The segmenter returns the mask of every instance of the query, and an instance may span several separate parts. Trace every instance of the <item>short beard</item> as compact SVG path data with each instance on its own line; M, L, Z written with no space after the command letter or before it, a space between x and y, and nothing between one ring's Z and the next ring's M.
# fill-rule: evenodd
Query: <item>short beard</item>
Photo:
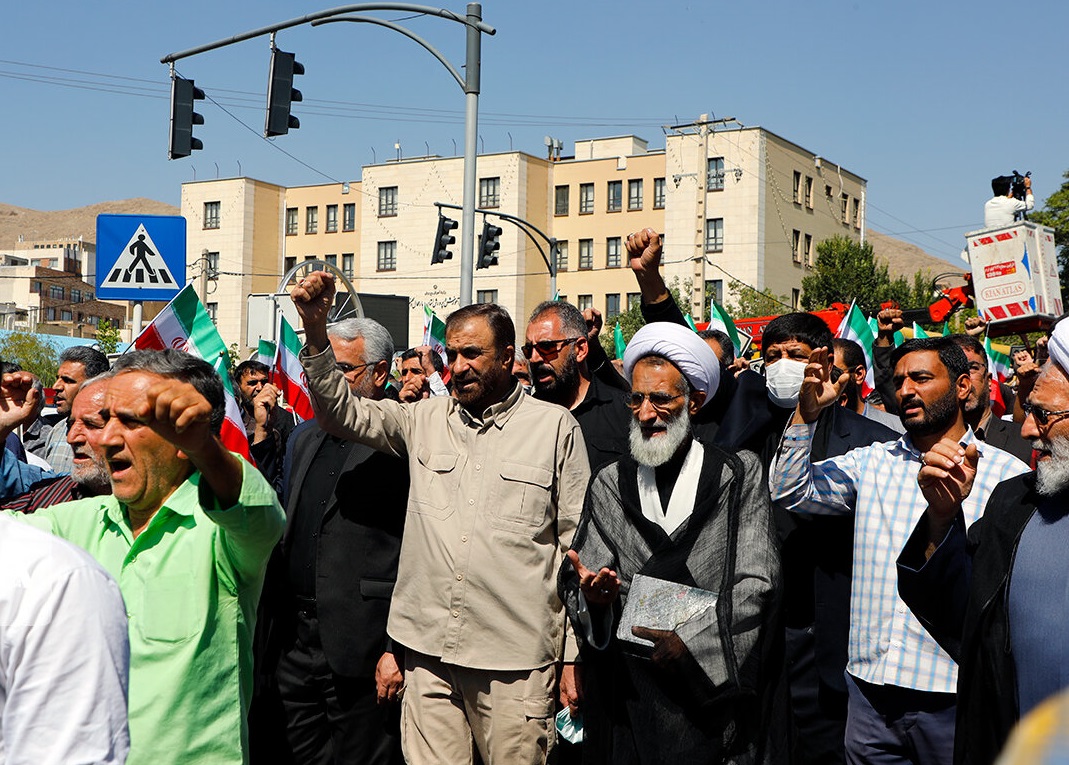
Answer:
M71 472L71 478L85 496L98 496L111 493L110 475L106 465L93 462L85 468L75 466Z
M531 369L532 381L535 387L534 395L537 398L562 405L574 396L579 387L580 375L573 348L569 353L558 373L547 363L539 363L536 369ZM547 367L555 374L554 379L547 383L539 385L536 379L538 373L543 366Z
M666 432L662 435L651 438L646 438L637 419L632 416L629 437L631 455L639 464L651 467L661 466L671 460L691 434L691 425L688 413L688 406L685 405L676 417L664 421Z
M959 404L954 387L945 395L930 404L924 404L923 420L908 423L903 419L903 425L911 437L934 435L946 429L954 422L959 410Z
M1052 497L1069 488L1069 437L1063 436L1055 436L1049 440L1035 439L1032 443L1033 448L1039 452L1050 454L1049 458L1037 462L1036 479L1036 492L1045 497Z

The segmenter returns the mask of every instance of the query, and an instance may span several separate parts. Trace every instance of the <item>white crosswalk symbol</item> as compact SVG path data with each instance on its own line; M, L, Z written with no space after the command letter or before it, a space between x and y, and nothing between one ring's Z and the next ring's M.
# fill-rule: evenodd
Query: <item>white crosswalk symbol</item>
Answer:
M123 251L116 260L114 265L105 280L101 283L100 287L136 287L145 289L174 290L176 283L165 262L144 225L140 224Z

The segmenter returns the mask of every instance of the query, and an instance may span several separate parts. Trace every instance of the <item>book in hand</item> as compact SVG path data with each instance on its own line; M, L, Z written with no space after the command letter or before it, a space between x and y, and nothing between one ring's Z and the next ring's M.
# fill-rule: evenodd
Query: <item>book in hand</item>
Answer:
M651 641L634 636L630 630L634 626L663 630L675 631L678 627L716 605L718 593L636 573L632 580L617 631L617 638L638 647L653 648Z

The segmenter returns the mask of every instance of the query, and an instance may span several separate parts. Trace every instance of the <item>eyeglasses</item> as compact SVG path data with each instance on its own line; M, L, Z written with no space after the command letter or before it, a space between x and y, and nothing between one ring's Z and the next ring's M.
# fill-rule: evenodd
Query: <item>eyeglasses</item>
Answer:
M632 410L637 411L642 405L644 401L648 399L652 407L657 411L662 413L667 412L671 402L684 396L681 394L672 395L664 392L655 391L648 394L640 392L634 392L630 395L629 404Z
M368 366L372 365L372 363L367 363L358 365L354 365L343 362L339 362L335 361L335 369L346 375L363 369Z
M566 346L574 343L582 338L577 337L558 340L545 340L534 343L527 343L520 347L525 356L529 359L534 350L537 350L539 354L543 359L550 360L556 357Z
M1024 403L1022 408L1026 416L1030 415L1034 417L1037 423L1043 426L1047 425L1051 422L1051 418L1060 418L1069 414L1069 409L1056 411L1047 410L1043 408L1029 403Z

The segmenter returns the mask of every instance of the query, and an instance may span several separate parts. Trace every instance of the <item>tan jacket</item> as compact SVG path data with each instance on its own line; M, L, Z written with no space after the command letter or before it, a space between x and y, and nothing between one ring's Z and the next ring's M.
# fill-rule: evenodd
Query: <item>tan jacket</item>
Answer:
M564 409L524 394L518 383L507 397L475 419L451 397L434 397L411 404L352 397L343 375L334 369L334 356L330 348L315 356L301 353L319 424L326 432L358 441L408 460L411 478L406 524L388 626L390 637L411 649L468 668L495 670L534 669L562 659L567 641L567 660L575 655L574 641L566 636L565 611L557 593L556 577L581 513L590 471L586 449L577 421Z

